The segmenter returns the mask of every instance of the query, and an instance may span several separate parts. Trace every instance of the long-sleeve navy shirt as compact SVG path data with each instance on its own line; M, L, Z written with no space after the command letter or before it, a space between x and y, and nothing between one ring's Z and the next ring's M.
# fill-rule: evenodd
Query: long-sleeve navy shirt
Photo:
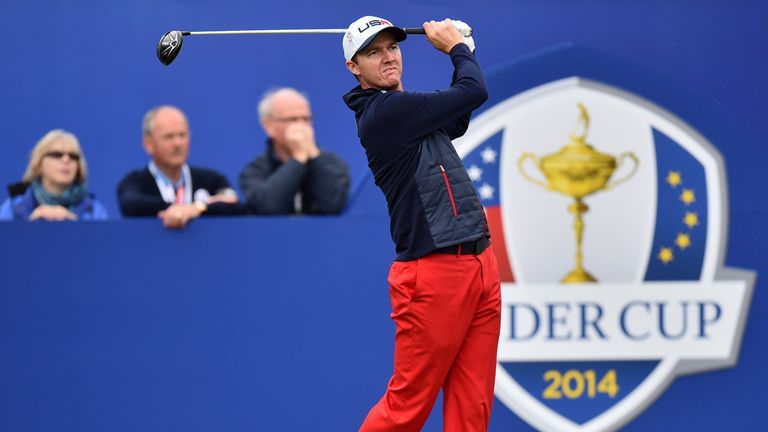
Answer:
M451 141L465 133L472 110L478 108L488 97L482 72L474 56L465 44L458 44L449 52L454 68L453 80L449 88L430 92L413 92L355 88L344 96L345 103L356 113L358 133L376 183L385 194L391 219L390 230L397 249L397 260L411 260L427 254L437 248L477 239L488 234L484 211L478 201L471 181Z

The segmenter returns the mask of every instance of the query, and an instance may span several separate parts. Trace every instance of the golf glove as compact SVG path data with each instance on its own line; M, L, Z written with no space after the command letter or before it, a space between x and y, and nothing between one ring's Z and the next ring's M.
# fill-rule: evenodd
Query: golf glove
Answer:
M452 20L455 27L464 37L464 42L470 49L474 54L475 49L475 45L472 35L472 30L470 26L464 22L459 20Z

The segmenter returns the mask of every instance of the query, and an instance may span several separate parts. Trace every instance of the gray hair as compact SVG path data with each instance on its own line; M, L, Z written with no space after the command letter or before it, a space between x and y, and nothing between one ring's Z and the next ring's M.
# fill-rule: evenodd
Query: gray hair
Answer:
M174 106L168 105L161 105L151 109L147 111L143 118L142 125L142 132L143 136L147 136L151 135L154 131L155 127L155 119L159 111L163 109L170 109L178 112L186 118L185 114L178 108Z
M258 111L259 119L263 121L272 115L272 100L275 95L279 93L285 93L287 92L296 94L306 102L311 111L310 103L307 95L303 92L301 92L291 87L282 87L278 88L272 88L266 91L262 97L258 105Z

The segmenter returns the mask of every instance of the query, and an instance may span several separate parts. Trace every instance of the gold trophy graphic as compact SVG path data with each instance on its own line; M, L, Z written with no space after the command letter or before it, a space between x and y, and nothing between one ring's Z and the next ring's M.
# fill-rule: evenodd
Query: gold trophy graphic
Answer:
M580 113L575 133L570 135L570 142L561 148L558 152L547 155L540 158L531 153L523 153L518 160L518 169L527 180L548 190L555 191L573 198L574 202L568 206L568 211L575 215L574 229L576 240L575 268L560 280L564 283L581 283L598 281L583 266L582 241L584 226L582 215L589 209L583 201L584 197L602 190L607 191L628 180L636 173L639 165L638 158L631 152L625 152L616 157L596 151L586 140L590 123L590 119L585 106L578 102ZM628 158L634 162L632 170L625 176L609 183L610 177ZM546 178L546 182L530 176L524 169L524 164L529 158ZM582 133L578 133L579 125L583 128Z

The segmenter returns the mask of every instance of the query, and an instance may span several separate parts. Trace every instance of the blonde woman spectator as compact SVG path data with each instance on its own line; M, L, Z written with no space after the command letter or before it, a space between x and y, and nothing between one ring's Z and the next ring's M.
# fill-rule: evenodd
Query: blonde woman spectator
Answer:
M77 220L92 220L107 219L107 213L104 207L87 189L87 165L77 138L73 134L57 128L49 132L37 143L31 153L29 163L21 183L10 186L11 196L0 205L0 220L48 220L52 221Z

